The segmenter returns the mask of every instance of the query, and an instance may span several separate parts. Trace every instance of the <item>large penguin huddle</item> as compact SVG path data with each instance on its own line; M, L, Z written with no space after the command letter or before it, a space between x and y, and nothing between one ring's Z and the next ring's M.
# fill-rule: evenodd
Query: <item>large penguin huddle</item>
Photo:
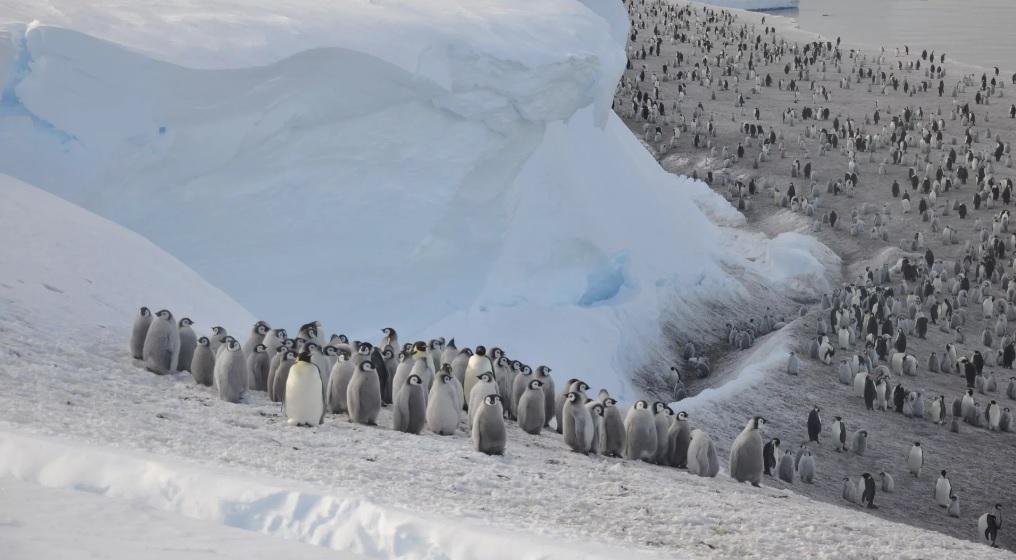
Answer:
M425 430L441 436L453 436L461 430L468 433L476 450L489 455L503 455L507 445L507 424L514 421L524 433L537 436L552 426L572 452L644 461L688 470L701 476L715 476L720 468L711 438L703 430L693 430L684 411L676 414L666 403L639 400L624 414L607 391L601 389L595 399L588 396L589 385L578 379L570 379L558 389L549 367L542 365L535 368L509 358L501 348L457 348L454 338L399 344L397 330L385 327L377 344L352 340L341 334L332 334L326 342L320 321L299 326L296 337L261 320L254 324L242 344L219 325L212 328L207 336L195 336L189 317L175 321L171 312L163 309L154 315L143 306L134 320L129 349L137 364L158 375L189 371L196 384L212 387L224 402L243 403L247 392L264 392L270 401L280 403L288 424L301 428L322 425L330 415L344 415L352 422L376 427L382 408L391 408L392 430L418 435Z

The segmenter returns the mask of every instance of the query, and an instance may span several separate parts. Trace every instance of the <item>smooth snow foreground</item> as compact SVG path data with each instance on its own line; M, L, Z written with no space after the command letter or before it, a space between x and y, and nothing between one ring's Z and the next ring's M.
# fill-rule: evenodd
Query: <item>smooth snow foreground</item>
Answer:
M792 270L767 257L785 247L735 230L744 218L702 184L665 173L609 107L624 64L628 15L617 0L430 0L409 3L301 0L123 2L14 0L0 14L0 170L46 189L148 237L234 297L260 319L292 325L319 318L329 330L372 341L382 327L396 326L405 339L458 336L461 345L496 344L528 363L563 368L628 400L635 396L625 381L642 365L667 371L660 326L667 318L695 338L733 318L716 317L710 302L728 303L780 295L784 286L807 287L813 296L827 289L821 244L808 243ZM206 321L226 321L209 312Z

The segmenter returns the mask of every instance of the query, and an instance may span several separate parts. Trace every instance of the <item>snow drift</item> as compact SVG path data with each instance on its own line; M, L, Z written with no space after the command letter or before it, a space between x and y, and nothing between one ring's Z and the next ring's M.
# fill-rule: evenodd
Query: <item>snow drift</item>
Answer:
M17 0L0 15L0 70L6 69L0 100L0 169L147 236L262 318L287 325L320 318L329 329L374 341L383 326L397 325L407 337L454 335L464 344L496 343L529 362L556 364L626 397L624 378L660 345L660 312L667 309L704 317L707 300L746 298L749 290L727 270L758 276L768 287L805 286L824 274L823 262L806 252L794 253L799 270L773 272L773 262L744 260L743 253L767 254L765 239L737 239L703 212L730 214L729 206L703 184L666 174L610 109L614 88L624 68L627 14L615 0L434 0L414 3L293 1L213 2L44 2ZM208 308L198 320L222 321Z

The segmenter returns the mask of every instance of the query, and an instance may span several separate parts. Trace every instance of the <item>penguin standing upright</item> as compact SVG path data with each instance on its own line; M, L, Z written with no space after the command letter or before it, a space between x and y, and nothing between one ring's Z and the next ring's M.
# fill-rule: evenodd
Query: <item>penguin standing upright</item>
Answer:
M502 455L505 449L506 437L503 409L500 396L495 393L486 395L473 418L471 431L473 443L477 451L490 455Z
M703 477L715 477L719 471L719 464L714 445L709 435L704 431L700 429L696 429L691 432L691 440L689 444L687 456L687 472Z
M593 443L593 422L589 410L585 405L585 399L578 392L570 392L566 395L562 415L563 432L565 443L576 453L588 454Z
M265 344L257 344L251 353L247 356L248 384L248 389L255 391L266 391L270 362Z
M464 393L468 398L472 392L472 388L479 378L480 375L486 372L493 372L493 364L490 359L486 354L486 348L481 345L476 347L475 351L468 359L466 366L463 383L464 389Z
M325 408L320 374L317 367L312 363L310 352L305 349L297 357L295 362L291 366L286 377L286 386L284 400L284 411L291 425L311 427L323 422Z
M258 344L263 344L266 336L270 330L269 325L263 321L257 321L253 326L248 337L242 346L242 350L245 356L250 356L254 351Z
M919 478L923 466L925 461L924 451L919 442L915 442L908 454L907 464L910 471L915 477Z
M184 316L179 322L179 329L180 347L176 371L190 371L193 354L197 345L197 337L191 326L194 322L190 319Z
M681 411L676 416L668 431L667 438L667 464L676 468L687 468L687 461L688 449L691 437L691 429L687 420L688 416L687 412ZM623 430L621 433L623 438Z
M602 401L604 406L604 442L605 450L602 454L612 457L620 457L624 454L626 447L626 430L624 420L622 419L620 409L616 406L617 402L614 398L607 397ZM684 447L686 457L687 442ZM683 415L687 419L687 413ZM687 428L687 422L683 423ZM679 420L681 415L677 415Z
M794 459L790 450L786 450L780 459L778 469L778 475L779 479L787 483L793 483L794 473Z
M555 416L556 392L554 379L550 376L552 369L544 365L536 367L535 378L543 381L543 390L545 394L545 427L549 427L550 420ZM523 372L529 367L525 366Z
M517 421L520 429L530 434L539 435L545 424L545 398L543 390L543 382L539 379L532 379L530 375L516 377L516 384L521 380L529 379L528 385L518 400L517 411Z
M996 542L999 531L1002 525L1002 508L1001 504L995 504L993 511L983 514L978 521L978 535L983 541L993 547L997 547Z
M814 483L815 471L815 461L811 451L805 451L804 455L800 460L798 464L798 475L800 480L805 483L812 484Z
M833 436L836 447L835 451L840 452L848 450L846 440L847 442L847 429L841 417L837 416L834 417L833 432Z
M772 476L772 471L777 465L777 460L780 456L780 442L779 438L771 438L765 445L763 449L763 458L764 474L768 476Z
M246 360L240 344L230 336L224 344L225 349L215 361L214 372L215 385L218 391L219 398L227 402L238 403L248 388L248 370Z
M363 361L356 368L347 386L346 393L346 403L350 422L368 425L376 425L378 416L382 407L382 401L380 380L371 361Z
M329 411L334 414L348 413L348 387L358 368L353 359L341 351L330 373L326 394L326 404ZM376 369L372 369L373 375L377 376Z
M461 398L457 393L457 388L453 385L457 382L451 374L449 364L443 364L442 371L431 388L426 410L426 423L429 430L440 435L453 435L458 426L462 405Z
M759 486L763 471L763 444L760 429L766 423L765 419L759 416L750 418L743 430L737 437L731 447L729 463L730 477L740 482L749 482L754 486Z
M864 489L861 498L861 503L866 505L867 508L872 509L879 509L873 503L875 498L876 490L876 485L872 476L868 473L862 474Z
M146 334L142 352L145 369L159 375L166 375L176 371L179 356L180 344L179 328L168 310L163 309L159 311L151 321Z
M667 436L671 424L673 420L673 411L665 404L657 401L654 405L654 424L656 428L657 436L657 443L654 463L662 465L666 464L667 448Z
M647 402L639 399L629 411L625 421L625 458L632 460L652 460L655 456L657 444L655 423Z
M947 471L941 470L939 479L936 481L935 492L935 498L936 502L940 507L947 508L950 504L950 498L952 495L952 490L951 483L947 477Z
M197 384L208 386L212 386L214 382L214 363L215 359L210 347L210 343L208 337L200 337L191 360L191 374Z
M270 372L269 377L271 381L269 386L270 390L269 397L274 402L285 402L289 373L292 366L296 361L297 354L293 350L287 349L283 352L280 352L281 357L277 366ZM320 375L318 381L320 384Z
M152 321L152 316L150 310L146 307L141 307L137 316L136 316L133 324L129 347L132 358L139 360L143 360L143 350L145 341L149 327Z
M879 473L879 475L881 482L881 488L883 492L890 493L894 492L894 479L890 474L883 471Z
M821 420L819 415L820 409L818 406L814 406L812 410L809 413L807 422L807 426L809 437L809 441L817 442L818 444L822 426Z
M418 375L412 374L396 395L393 410L393 430L414 434L419 434L425 425L426 415L426 399L424 395L423 381Z
M960 506L958 496L954 495L950 496L950 503L947 510L948 516L956 518L960 517Z

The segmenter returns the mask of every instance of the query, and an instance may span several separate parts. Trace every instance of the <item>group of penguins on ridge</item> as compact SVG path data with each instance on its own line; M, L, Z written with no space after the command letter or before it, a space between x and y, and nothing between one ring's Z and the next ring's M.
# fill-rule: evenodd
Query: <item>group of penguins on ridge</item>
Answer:
M906 215L916 211L931 232L909 232L899 245L906 252L924 254L924 258L904 259L891 271L904 277L901 289L893 291L888 267L866 271L865 280L824 297L817 337L804 352L831 366L835 352L863 343L864 350L839 362L838 379L864 400L869 410L894 410L909 417L925 418L959 432L961 422L999 432L1015 430L1011 410L990 397L983 407L975 396L998 393L1000 382L984 365L1012 368L1016 350L1008 323L1016 318L1016 286L1010 282L1016 261L1005 257L1016 248L1016 235L1009 231L1009 210L1000 208L987 224L975 218L973 244L969 240L952 263L935 258L927 244L937 239L947 246L958 245L963 223L948 222L1011 203L1014 180L996 176L1002 166L1012 167L1011 145L992 132L988 113L974 114L1003 95L1005 83L996 67L993 76L966 74L947 90L944 54L896 49L897 62L888 61L886 50L871 56L859 51L841 49L839 40L796 43L777 36L776 29L742 22L731 12L655 0L627 0L632 20L628 66L613 105L633 129L641 125L645 142L662 158L674 150L707 150L710 157L693 166L693 177L702 169L710 186L724 188L738 210L750 210L755 196L812 219L812 230L848 230L851 236L886 241L894 224L889 204L854 203L846 220L826 204L825 195L853 197L859 192L863 157L879 177L904 167L908 174L887 189ZM880 107L878 98L860 121L831 109L833 92L821 82L838 72L840 89L866 88L871 97L891 95L953 97L951 109L927 110L923 106ZM948 406L944 394L928 399L921 390L893 380L914 376L926 365L928 372L960 373L966 390ZM791 156L790 177L806 184L781 188L771 178L737 174L735 167L763 168L764 163ZM964 356L957 346L965 344L966 307L977 304L989 325L976 339L991 351L987 356L976 350ZM907 352L907 337L923 338L933 326L955 339L925 360ZM735 148L715 145L722 124L712 106L732 92L734 103L730 126L743 136ZM759 108L747 109L747 99L778 91L793 101L768 125ZM873 505L874 478L866 472L859 485L844 479L843 498ZM868 435L863 429L850 436L841 417L833 424L837 448L864 451ZM994 546L1002 520L999 504L978 520L978 535ZM812 154L841 156L844 172L821 183ZM936 484L936 501L958 517L959 502L944 472ZM766 465L792 479L796 457L781 471L782 457L766 450ZM923 464L925 449L915 442L907 456L908 469ZM973 182L976 190L969 201L945 199ZM794 352L788 359L787 372L797 376L802 365ZM781 128L803 126L793 146ZM948 137L947 122L960 123L960 136ZM1005 394L1016 400L1016 378L1010 378ZM883 491L894 487L889 473L880 473ZM970 88L976 91L971 103L958 100ZM1016 105L1010 106L1007 117L1016 119ZM799 160L789 153L795 148L803 153ZM770 64L781 71L767 73Z
M516 421L522 431L536 435L553 425L574 452L632 459L685 469L701 476L714 477L720 469L712 439L702 430L692 429L684 412L676 413L663 402L637 401L624 416L606 390L600 390L595 400L587 396L588 383L571 378L558 393L549 366L535 368L508 358L500 348L457 348L455 342L439 338L400 345L395 329L385 328L377 345L335 334L325 344L319 321L302 325L294 339L283 329L273 329L263 321L258 321L242 344L219 326L213 327L209 336L197 336L188 317L175 321L171 312L164 309L154 314L143 306L135 317L129 349L137 364L158 375L189 371L197 384L214 387L222 401L239 403L246 391L265 391L273 402L280 402L289 424L308 428L323 423L326 413L346 414L351 422L375 426L383 406L392 406L392 429L417 435L425 429L446 437L458 431L464 410L475 450L486 454L503 455L507 441L506 420ZM759 445L757 461L761 473L762 451Z

